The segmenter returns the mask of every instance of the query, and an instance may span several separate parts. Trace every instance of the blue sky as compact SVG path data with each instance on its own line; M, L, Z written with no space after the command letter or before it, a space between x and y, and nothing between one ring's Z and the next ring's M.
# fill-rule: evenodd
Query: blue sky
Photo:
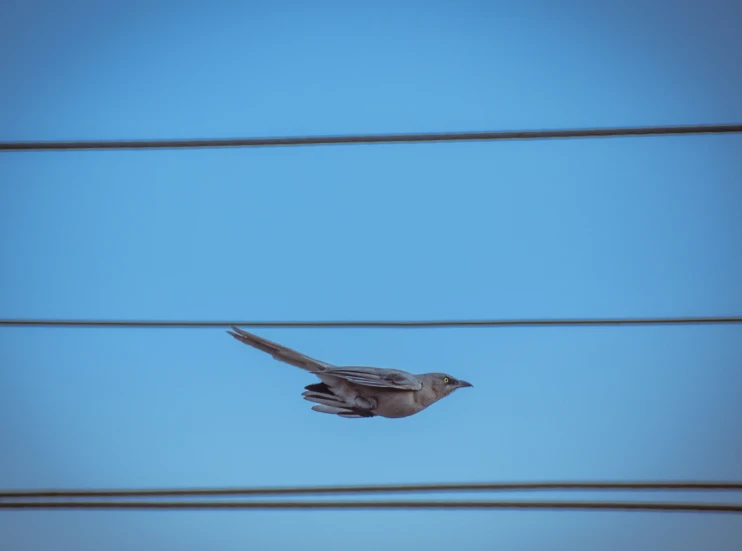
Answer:
M739 315L742 311L742 135L655 138L222 150L0 153L0 317L9 318L206 319L404 319ZM446 371L475 385L406 420L347 420L315 413L299 394L313 378L232 340L222 330L0 329L0 488L288 485L595 479L742 479L741 327L701 327L399 330L275 329L256 332L329 362L396 367L414 372ZM732 2L575 3L415 2L334 3L262 2L196 4L10 1L0 17L0 140L182 138L728 123L742 122L740 4ZM737 549L742 533L738 517L718 515L551 512L60 512L0 513L0 541L11 550L173 548L186 549L373 549L385 545L479 549Z

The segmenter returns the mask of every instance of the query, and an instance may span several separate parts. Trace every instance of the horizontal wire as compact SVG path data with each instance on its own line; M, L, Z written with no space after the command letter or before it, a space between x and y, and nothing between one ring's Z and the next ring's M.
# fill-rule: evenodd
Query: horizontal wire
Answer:
M120 140L35 141L0 142L0 151L96 150L129 149L164 149L242 147L361 144L443 142L579 138L706 134L733 133L742 132L742 124L717 124L709 125L658 126L575 129L463 132L384 134L289 137L205 139Z
M419 328L446 327L465 327L582 326L679 325L719 324L735 324L742 323L742 316L725 317L637 318L533 319L450 320L410 321L185 321L106 320L32 319L0 319L0 326L31 327L111 327L166 328L200 328L237 326L257 328Z
M414 484L294 487L232 488L179 488L157 489L59 489L0 491L0 499L73 498L146 497L174 497L257 496L314 495L388 493L466 492L570 490L631 490L742 491L742 481L736 482L697 481L685 482L672 481L652 482L628 482L537 482Z
M148 509L171 509L192 510L196 509L271 510L301 510L312 509L316 510L401 509L413 510L428 509L467 509L472 510L503 509L575 510L652 511L687 512L742 513L742 504L670 503L648 502L603 502L581 501L291 501L270 501L266 502L248 501L185 502L151 501L27 501L0 502L0 509Z

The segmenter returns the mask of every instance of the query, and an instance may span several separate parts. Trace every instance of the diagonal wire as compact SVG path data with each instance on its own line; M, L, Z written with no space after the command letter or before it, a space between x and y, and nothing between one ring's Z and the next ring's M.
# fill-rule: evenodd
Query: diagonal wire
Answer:
M187 488L143 489L57 489L0 491L0 499L77 498L166 497L194 498L199 497L236 496L276 496L399 493L524 491L577 490L621 490L644 491L652 490L675 491L742 491L742 482L694 481L683 482L677 481L650 482L646 481L630 481L614 482L534 482L478 483L412 484L328 486L241 488Z
M571 319L490 319L468 320L364 321L238 321L186 321L164 320L82 320L60 319L0 319L0 326L31 327L111 327L166 328L199 328L239 326L257 328L396 328L470 327L597 326L619 326L733 324L742 323L742 315L728 317L687 317L665 318L593 318Z
M0 502L0 509L110 509L147 510L169 509L192 510L196 509L205 510L352 510L364 509L447 510L455 509L484 510L488 509L513 510L591 510L731 513L742 514L742 505L726 504L639 502L548 501L293 501L270 501L266 502L248 501L190 501L118 501L17 501L15 502Z
M660 126L569 129L505 131L383 134L258 138L131 140L99 140L0 142L0 151L98 150L127 149L163 149L284 146L360 144L444 142L547 139L566 138L615 137L732 133L742 132L742 124L707 125Z

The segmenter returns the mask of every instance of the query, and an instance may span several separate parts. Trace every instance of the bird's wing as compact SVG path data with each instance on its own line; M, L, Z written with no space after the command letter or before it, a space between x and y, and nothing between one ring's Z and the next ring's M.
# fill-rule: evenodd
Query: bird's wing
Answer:
M422 383L415 375L399 370L382 368L347 366L341 367L329 367L325 372L326 374L338 377L353 383L364 386L385 388L414 391L422 389Z
M306 370L312 372L321 372L333 366L331 364L309 357L291 349L232 326L233 331L226 331L233 337L243 343L251 346L257 349L272 355L275 359Z

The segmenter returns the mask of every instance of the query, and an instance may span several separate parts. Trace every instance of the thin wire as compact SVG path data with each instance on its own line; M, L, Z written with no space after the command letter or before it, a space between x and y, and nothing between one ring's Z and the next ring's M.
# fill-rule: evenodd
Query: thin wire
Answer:
M676 135L734 133L742 132L742 124L718 124L711 125L656 126L579 129L508 131L421 133L291 137L237 138L217 139L109 140L0 142L0 151L96 150L129 149L161 149L286 146L358 144L403 143L475 141L545 139Z
M576 490L630 490L738 491L742 491L742 482L720 482L700 481L682 482L674 481L652 482L628 482L524 482L502 483L465 483L331 486L295 487L231 488L104 489L32 490L0 491L0 499L75 498L165 497L270 496L402 493L510 491Z
M126 320L0 319L0 326L32 327L116 327L161 328L200 328L237 326L257 328L420 328L447 327L485 327L584 326L679 325L722 324L735 324L742 323L742 317L738 316L725 317L638 318L533 319L447 320L415 321L238 321L160 321Z
M292 501L270 501L266 502L248 501L185 502L149 501L28 501L0 502L0 509L149 509L178 509L185 510L204 509L263 510L306 510L399 509L417 510L424 509L457 509L482 510L489 509L591 510L691 512L742 513L742 504L669 503L649 502L602 502L580 501Z

